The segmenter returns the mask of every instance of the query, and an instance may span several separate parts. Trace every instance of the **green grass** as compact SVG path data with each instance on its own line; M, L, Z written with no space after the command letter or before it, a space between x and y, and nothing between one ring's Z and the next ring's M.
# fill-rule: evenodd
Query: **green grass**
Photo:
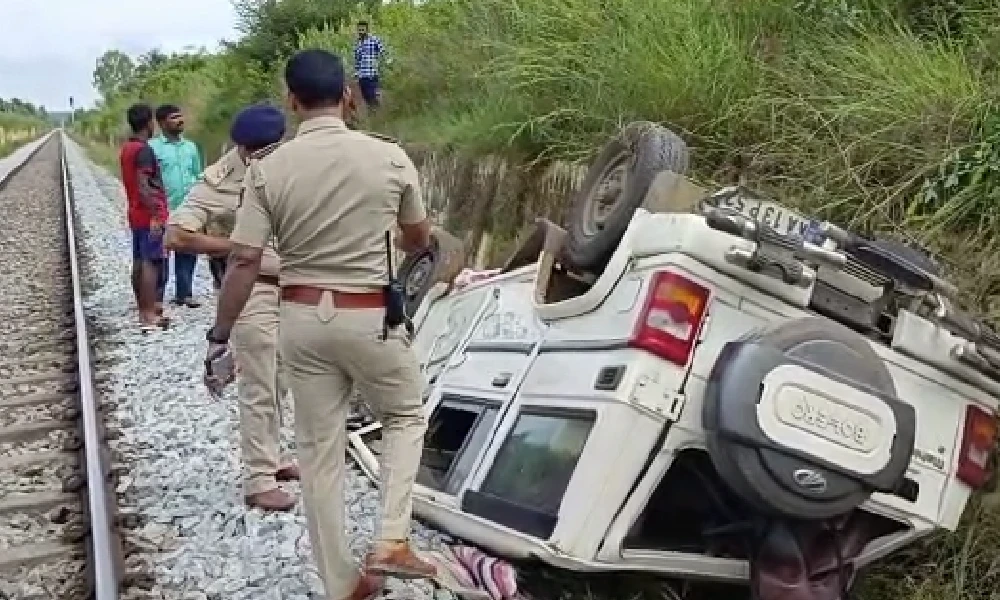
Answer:
M32 140L20 140L15 142L9 142L4 144L0 144L0 159L8 156L19 148L23 146Z
M103 142L93 140L77 134L73 134L72 138L82 146L91 160L96 164L106 169L111 173L117 175L120 170L118 154L118 149Z

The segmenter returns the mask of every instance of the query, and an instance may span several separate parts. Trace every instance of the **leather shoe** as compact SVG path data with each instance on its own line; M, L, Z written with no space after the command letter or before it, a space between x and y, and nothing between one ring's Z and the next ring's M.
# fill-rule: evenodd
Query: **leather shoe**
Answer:
M366 573L362 573L355 588L350 595L342 600L369 600L375 597L378 593L382 591L384 584L384 578Z
M437 570L435 566L423 560L417 556L406 541L380 541L375 544L374 549L367 555L365 563L366 569L373 574L393 576L402 579L429 579L437 576Z
M295 507L296 500L292 495L279 488L275 488L261 493L247 495L245 499L248 506L260 508L266 511L288 511Z
M297 464L293 463L280 468L275 473L275 477L277 481L295 481L300 480L301 477L299 468Z

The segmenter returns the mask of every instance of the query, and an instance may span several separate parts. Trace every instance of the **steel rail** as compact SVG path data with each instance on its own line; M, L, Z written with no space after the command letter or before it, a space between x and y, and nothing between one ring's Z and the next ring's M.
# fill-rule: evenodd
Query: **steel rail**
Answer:
M98 404L95 392L88 331L82 298L81 271L79 263L72 194L66 157L66 133L61 129L56 133L59 137L61 181L65 207L67 244L71 271L76 342L80 411L82 422L85 464L85 476L90 523L90 554L94 588L93 600L119 600L119 581L117 572L118 554L115 550L112 516L112 503L106 485L104 465L101 452L102 440Z

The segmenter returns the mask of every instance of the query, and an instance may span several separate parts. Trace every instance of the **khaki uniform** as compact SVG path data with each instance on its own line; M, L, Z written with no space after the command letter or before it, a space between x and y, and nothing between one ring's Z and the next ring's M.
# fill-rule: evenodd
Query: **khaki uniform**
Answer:
M231 334L234 357L240 368L236 384L240 403L240 426L242 457L248 472L245 487L245 495L262 493L279 487L274 475L280 467L280 402L287 390L278 368L277 343L279 317L278 258L272 248L267 248L262 262L261 275L275 279L269 283L258 281ZM191 190L180 207L169 216L169 223L189 231L227 237L232 231L246 168L236 149L232 149L204 171L202 178Z
M380 292L388 277L385 234L398 224L420 223L426 216L413 163L399 145L348 129L340 119L322 116L302 123L295 138L249 166L232 241L261 248L273 233L275 246L281 258L280 275L283 290L279 342L294 400L296 435L308 525L316 560L330 600L348 597L358 580L358 568L351 559L346 532L343 500L348 406L353 384L374 405L383 425L381 540L403 540L409 536L412 495L426 424L420 396L424 383L406 332L398 327L383 338L384 308L338 308L332 291L357 294ZM323 289L315 305L297 302L287 296L295 285Z

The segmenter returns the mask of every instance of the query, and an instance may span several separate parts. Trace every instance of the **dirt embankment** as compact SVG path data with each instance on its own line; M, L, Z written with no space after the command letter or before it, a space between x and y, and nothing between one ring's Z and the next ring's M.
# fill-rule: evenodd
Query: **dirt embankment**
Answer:
M435 222L464 240L469 261L473 260L486 240L485 257L489 265L501 262L512 248L518 233L538 217L545 217L561 223L572 195L580 186L587 169L586 165L555 162L543 165L526 165L514 159L498 156L475 157L416 148L407 148L420 173L425 202Z

